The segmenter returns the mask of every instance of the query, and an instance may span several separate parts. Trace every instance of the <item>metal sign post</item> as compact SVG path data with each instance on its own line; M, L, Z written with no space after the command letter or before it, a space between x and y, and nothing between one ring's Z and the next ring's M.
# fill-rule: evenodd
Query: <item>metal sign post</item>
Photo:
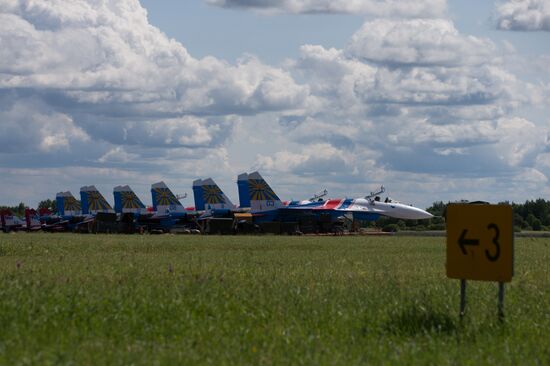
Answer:
M498 305L498 317L500 321L503 321L504 319L504 283L499 281Z
M460 319L462 320L465 314L466 306L466 280L461 278L460 283Z
M447 277L451 278L460 279L460 319L464 317L466 310L466 280L493 281L498 282L498 316L500 320L504 320L504 282L510 282L513 275L513 238L512 209L510 205L468 204L450 204L447 208Z

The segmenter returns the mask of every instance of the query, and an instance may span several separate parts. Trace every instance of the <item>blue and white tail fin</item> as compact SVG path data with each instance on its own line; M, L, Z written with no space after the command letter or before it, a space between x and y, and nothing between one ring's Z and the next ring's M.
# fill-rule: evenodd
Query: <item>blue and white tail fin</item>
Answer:
M97 189L95 186L91 185L92 186L85 186L81 187L80 191L81 199L82 213L86 215L89 214L94 215L98 213L114 213L113 209L103 196Z
M251 212L257 212L270 211L284 207L283 203L276 194L257 171L252 173L248 174L248 195L249 193Z
M57 212L59 216L78 216L82 214L81 203L74 197L70 191L60 192L56 194L56 202Z
M209 178L201 181L201 185L203 197L204 207L205 210L235 209L235 206L214 181L212 178Z
M139 198L128 185L124 186L116 186L113 191L115 206L115 212L120 214L124 213L145 214L148 212L145 206Z
M185 209L178 199L167 186L164 182L161 181L152 185L151 188L152 199L154 211L156 211L158 215L164 215L172 213L185 213Z
M205 209L204 199L203 196L202 179L198 179L194 181L193 180L193 185L192 187L194 196L195 210L198 211L204 211Z
M237 186L238 184L239 202L240 208L250 208L250 198L249 194L248 175L247 173L243 173L239 175L238 174Z

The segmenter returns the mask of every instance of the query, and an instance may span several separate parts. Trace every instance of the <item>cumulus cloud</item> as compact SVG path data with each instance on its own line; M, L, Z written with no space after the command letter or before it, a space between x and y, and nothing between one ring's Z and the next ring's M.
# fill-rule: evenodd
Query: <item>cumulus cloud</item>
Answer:
M366 61L386 64L397 64L427 66L431 65L446 66L476 65L486 63L488 58L494 54L495 46L490 40L460 34L451 21L444 19L423 19L401 20L379 19L366 22L353 36L346 50L351 57L358 58Z
M83 129L76 125L69 115L57 112L37 100L31 100L25 101L19 100L9 106L4 106L0 112L0 153L15 153L19 154L33 152L40 153L61 152L70 153L72 145L90 142L90 137Z
M343 149L351 156L369 156L383 170L425 174L445 174L457 177L488 177L505 174L513 174L533 166L535 157L544 150L549 126L519 118L508 117L517 107L540 99L541 88L520 80L504 68L499 51L494 43L486 39L460 34L451 21L438 19L404 20L379 19L365 22L344 49L327 49L321 46L307 45L302 47L300 56L292 65L294 72L309 82L312 94L317 103L305 111L301 119L296 116L282 120L297 142L308 140L316 144L328 143L335 148ZM360 161L353 159L347 163L347 171L363 171L359 167Z
M319 143L306 146L299 152L281 151L272 156L267 156L259 155L254 165L260 169L274 170L309 175L313 174L321 176L346 172L350 167L349 163L353 158L345 153L345 151L338 149L327 143Z
M123 0L107 2L79 1L68 7L58 4L20 0L3 5L0 15L0 42L3 46L0 56L0 88L44 88L69 91L63 95L77 102L95 104L140 103L136 107L140 113L146 112L148 106L152 113L173 110L180 113L200 112L204 113L249 112L292 107L301 104L307 93L307 88L296 85L284 71L264 65L252 57L241 60L237 65L230 65L211 56L200 60L192 57L181 44L169 38L148 23L146 13L137 0Z
M198 59L191 56L182 44L168 37L148 22L146 11L137 0L96 1L78 0L69 3L59 0L50 1L12 0L0 2L0 153L25 152L16 158L0 157L7 164L24 164L37 159L39 153L51 158L41 160L44 165L56 166L69 161L73 164L114 166L121 162L151 161L166 158L170 149L185 151L186 156L206 155L205 149L219 148L230 136L238 115L244 115L297 108L305 102L310 91L307 86L297 84L287 71L266 65L253 56L245 56L234 64L212 57Z
M547 0L509 0L507 1L498 3L496 8L497 26L499 29L521 31L550 31L550 2Z
M431 0L415 2L400 0L292 0L205 0L208 4L228 8L237 8L250 9L270 13L284 12L289 13L337 13L366 14L375 16L418 17L433 17L442 16L446 10L446 0Z
M367 20L343 48L329 48L319 45L303 45L297 58L275 68L252 56L245 55L233 64L213 57L195 58L179 43L148 23L147 14L137 0L70 1L0 0L0 173L13 176L5 182L6 190L17 192L17 176L79 187L99 179L108 189L124 180L146 196L151 181L187 179L186 188L195 177L219 174L221 184L233 181L236 168L254 168L277 175L287 191L310 196L313 187L324 185L338 193L361 196L379 184L389 184L395 192L430 203L437 191L446 199L475 197L479 191L517 193L518 184L527 184L531 191L543 191L550 173L548 154L550 124L539 120L515 117L519 107L544 102L548 86L524 82L509 71L497 44L488 39L461 34L450 20L429 18L445 13L445 1L412 2L398 1L209 1L212 5L289 13L341 12L388 16L382 19ZM232 139L241 145L233 148L250 161L236 161L230 157ZM513 177L527 177L523 183ZM453 196L458 190L467 196Z

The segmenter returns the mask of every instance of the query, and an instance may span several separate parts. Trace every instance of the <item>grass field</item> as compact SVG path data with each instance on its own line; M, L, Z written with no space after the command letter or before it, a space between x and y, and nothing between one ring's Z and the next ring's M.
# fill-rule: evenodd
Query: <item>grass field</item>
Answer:
M250 237L77 235L69 234L21 234L0 234L0 364L236 364L454 364L458 365L507 364L550 365L550 239L517 238L515 277L506 287L505 322L500 324L496 315L497 284L470 282L468 289L468 314L462 323L458 320L459 282L445 278L445 239L413 237Z

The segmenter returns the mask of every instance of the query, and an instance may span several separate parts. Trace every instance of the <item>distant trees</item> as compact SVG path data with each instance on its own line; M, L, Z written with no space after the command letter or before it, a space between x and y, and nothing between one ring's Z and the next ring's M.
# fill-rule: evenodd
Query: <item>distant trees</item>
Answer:
M11 211L11 213L22 218L23 217L25 216L25 209L29 206L27 206L22 202L15 206L0 206L0 211L7 210ZM46 200L40 201L40 202L37 208L38 209L46 208L53 212L56 212L56 202L57 201L48 199Z
M550 230L550 202L541 198L531 201L527 201L523 204L518 204L512 203L514 214L514 225L521 229L528 230Z
M12 213L13 214L24 218L26 205L22 202L19 205L15 206L0 206L0 211L7 210L11 211Z
M57 211L56 202L55 200L47 199L46 200L40 201L40 203L38 205L38 209L47 209L53 212L55 212Z

